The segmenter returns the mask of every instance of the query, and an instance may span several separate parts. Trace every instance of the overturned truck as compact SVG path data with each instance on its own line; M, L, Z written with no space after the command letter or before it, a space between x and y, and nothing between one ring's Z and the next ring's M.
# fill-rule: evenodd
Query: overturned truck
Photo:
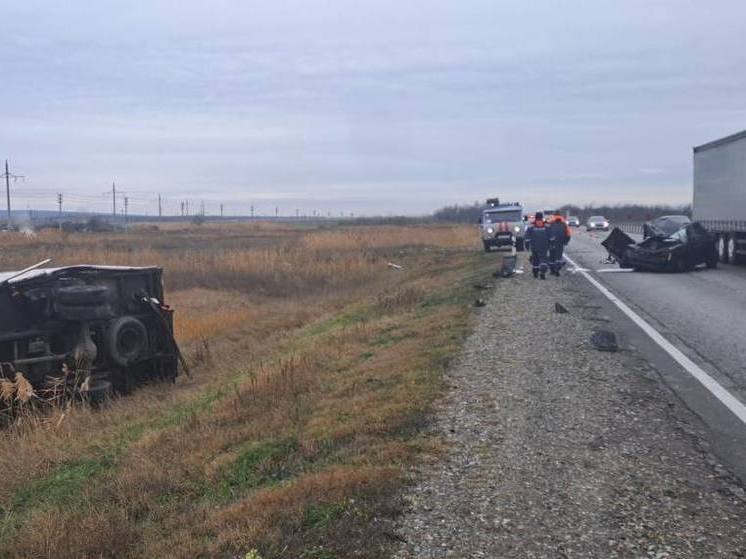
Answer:
M608 237L601 243L616 260L621 268L631 268L639 271L662 272L685 272L693 270L702 264L709 268L715 268L718 262L715 237L697 222L683 224L673 232L654 227L648 230L649 236L639 243L618 228L614 228Z
M41 268L18 272L0 273L0 378L11 378L18 371L36 388L61 377L63 370L83 371L83 375L74 375L74 390L84 391L98 398L114 391L125 392L139 382L155 379L173 380L177 376L180 354L173 336L173 311L165 305L162 284L162 269L155 267L114 267L81 265L56 268Z

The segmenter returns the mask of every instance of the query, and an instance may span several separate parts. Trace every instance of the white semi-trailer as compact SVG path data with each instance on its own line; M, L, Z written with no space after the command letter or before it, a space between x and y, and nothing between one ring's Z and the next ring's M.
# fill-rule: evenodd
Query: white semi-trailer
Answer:
M719 259L723 262L739 263L746 262L746 130L693 148L693 219L700 222L711 231L717 235Z

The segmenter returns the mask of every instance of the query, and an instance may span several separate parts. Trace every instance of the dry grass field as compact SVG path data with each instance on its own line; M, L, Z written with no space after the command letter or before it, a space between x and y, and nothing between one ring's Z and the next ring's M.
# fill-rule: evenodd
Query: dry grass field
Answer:
M385 520L396 515L404 473L428 444L419 434L432 402L441 389L441 374L468 331L474 283L484 281L494 269L494 258L481 253L473 226L379 226L318 229L268 224L205 225L197 227L138 228L124 234L93 235L46 232L34 238L5 236L0 254L0 270L17 269L51 256L55 265L86 263L162 266L165 270L166 300L176 311L176 334L193 368L192 378L180 377L175 384L148 385L95 411L79 406L26 418L0 433L0 557L297 557L319 559L384 556L391 540ZM402 265L402 270L389 268L388 261Z

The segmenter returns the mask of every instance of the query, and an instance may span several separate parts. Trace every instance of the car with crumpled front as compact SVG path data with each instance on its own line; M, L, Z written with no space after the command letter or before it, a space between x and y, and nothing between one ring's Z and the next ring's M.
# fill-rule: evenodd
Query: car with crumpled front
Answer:
M718 259L715 236L697 222L692 222L681 227L671 235L660 235L652 236L638 243L619 228L614 228L609 236L601 243L616 260L621 268L629 268L639 271L662 272L688 272L700 266L716 268Z

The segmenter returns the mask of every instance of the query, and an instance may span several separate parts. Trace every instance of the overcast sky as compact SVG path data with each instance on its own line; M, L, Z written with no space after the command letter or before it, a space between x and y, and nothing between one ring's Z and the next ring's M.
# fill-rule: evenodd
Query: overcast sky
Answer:
M494 195L535 206L598 202L688 202L691 197L691 147L746 128L746 3L742 0L445 1L441 0L154 1L1 1L4 24L0 46L0 158L10 158L11 170L28 178L12 185L17 208L54 208L56 192L64 192L66 209L107 209L112 180L130 197L131 212L156 211L155 195L163 193L166 213L179 212L179 200L204 201L209 214L223 201L226 213L247 213L252 202L259 212L354 212L358 214L425 213L445 204L466 203Z

